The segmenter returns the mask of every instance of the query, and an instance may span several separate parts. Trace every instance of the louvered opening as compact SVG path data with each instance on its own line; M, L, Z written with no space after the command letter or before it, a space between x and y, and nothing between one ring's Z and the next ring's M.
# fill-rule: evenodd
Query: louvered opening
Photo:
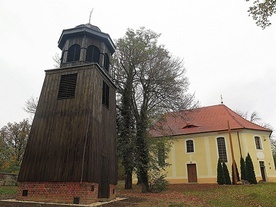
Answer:
M73 74L61 75L59 89L58 93L58 97L56 97L60 100L61 99L70 99L75 97L75 93L77 77L77 73L75 73Z

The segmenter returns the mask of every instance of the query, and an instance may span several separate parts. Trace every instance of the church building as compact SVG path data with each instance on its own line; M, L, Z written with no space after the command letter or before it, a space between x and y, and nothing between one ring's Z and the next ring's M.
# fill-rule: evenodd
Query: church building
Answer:
M171 183L217 183L217 169L218 159L226 163L231 176L232 162L234 157L240 176L240 158L243 156L244 160L249 152L254 166L257 181L276 182L276 177L274 161L272 155L270 142L271 130L251 122L243 118L225 105L221 104L212 106L174 112L165 114L163 118L158 121L150 131L151 136L156 139L161 138L168 138L167 140L170 144L170 148L166 161L169 165L165 169L166 178Z

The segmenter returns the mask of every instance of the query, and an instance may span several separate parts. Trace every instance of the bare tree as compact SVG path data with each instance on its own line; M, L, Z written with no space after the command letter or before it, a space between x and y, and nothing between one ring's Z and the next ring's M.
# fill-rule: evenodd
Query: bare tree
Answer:
M55 68L59 68L60 67L61 59L60 55L58 53L54 53L56 54L53 56L54 63L55 62L54 66Z
M33 116L35 114L38 102L38 98L34 98L33 96L29 98L25 103L25 107L23 108L24 110L25 111Z
M262 121L262 120L259 116L257 112L255 111L250 114L250 115L249 117L248 112L249 111L245 112L239 110L234 111L239 115L245 119L247 119L247 120L259 125L265 128L273 130L272 126L268 123Z

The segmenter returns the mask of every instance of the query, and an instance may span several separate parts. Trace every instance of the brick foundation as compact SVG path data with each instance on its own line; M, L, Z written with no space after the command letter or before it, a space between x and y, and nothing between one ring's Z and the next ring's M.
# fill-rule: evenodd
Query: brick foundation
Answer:
M115 199L116 197L116 185L111 185L110 183L110 198L108 199Z
M81 183L77 182L19 182L18 187L17 200L27 201L50 202L56 203L87 204L95 203L98 199L98 183L91 183L85 182ZM110 185L110 198L115 198L115 185Z

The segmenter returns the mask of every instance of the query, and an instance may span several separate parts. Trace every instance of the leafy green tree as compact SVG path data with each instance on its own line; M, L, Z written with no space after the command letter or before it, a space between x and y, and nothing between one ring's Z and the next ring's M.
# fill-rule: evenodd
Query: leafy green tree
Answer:
M222 163L223 169L223 173L225 180L225 184L230 185L231 183L230 174L229 176L229 171L226 164L225 163L225 162Z
M223 168L222 164L220 160L221 159L218 159L217 168L217 182L220 186L221 185L225 184L225 180Z
M259 26L264 29L272 24L271 23L269 19L269 18L276 13L276 0L253 0L253 5L249 7L248 13L249 11L249 13L256 22L257 26ZM245 1L249 1L251 0L247 0Z
M168 110L183 109L187 109L194 105L194 96L187 93L189 83L187 77L185 77L185 69L181 60L172 57L166 49L161 45L157 45L160 35L150 30L143 28L136 30L128 29L124 37L117 40L117 50L114 56L113 66L115 70L115 78L118 89L118 99L117 106L121 126L117 128L124 131L118 133L123 136L117 141L121 142L118 148L122 157L128 157L135 158L135 167L142 186L142 192L149 192L149 183L148 174L150 158L150 149L147 131L154 116L163 113ZM128 128L131 124L129 135L131 136L126 136ZM133 147L133 150L125 150L125 148ZM123 165L128 165L129 162L123 162ZM125 166L126 170L130 166Z
M257 182L254 169L253 163L249 153L248 152L246 159L246 175L248 182L250 182L252 184L257 184Z
M240 166L241 176L241 180L247 180L246 173L246 168L245 161L243 157L241 157L240 160Z
M4 170L2 165L2 169L3 171L12 172L18 172L19 170L20 165L22 161L30 130L30 125L28 120L24 118L24 120L18 123L14 122L15 123L9 123L5 126L0 129L1 140L0 147L5 147L5 151L1 151L1 155L5 155L0 159L3 159L7 162L5 163Z
M134 152L135 146L135 124L132 106L132 81L133 75L128 75L125 83L121 89L121 105L118 105L120 108L117 120L118 136L118 147L119 151L118 152L119 157L122 161L122 164L124 168L125 176L125 189L132 189L132 177L133 171L135 164L135 150ZM128 71L131 73L133 72Z
M4 136L2 130L0 132L0 171L6 171L9 166L9 164L11 156L11 151L8 146L5 142L4 140Z

